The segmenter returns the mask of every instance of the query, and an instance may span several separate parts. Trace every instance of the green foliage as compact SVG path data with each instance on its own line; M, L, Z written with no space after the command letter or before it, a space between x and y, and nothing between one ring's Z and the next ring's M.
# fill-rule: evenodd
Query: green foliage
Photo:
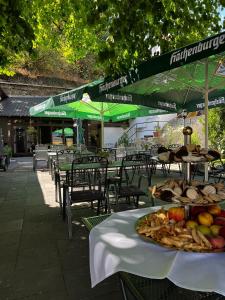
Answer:
M183 144L184 140L182 131L182 127L174 127L169 124L166 124L163 128L163 135L164 145L167 147L172 144Z
M57 53L58 57L64 58L69 63L73 64L77 61L77 67L81 66L81 72L85 78L95 74L90 73L91 68L95 69L96 74L102 74L101 70L110 75L122 72L151 57L151 51L154 46L159 45L162 52L182 46L217 32L222 28L219 15L219 6L224 4L222 0L140 0L136 1L124 0L34 0L30 1L24 0L0 0L0 7L1 12L0 21L0 63L1 69L11 63L11 67L16 59L18 65L19 59L23 60L23 51L28 52L31 62L41 58L43 53ZM97 65L95 58L99 59ZM60 66L62 59L58 61Z
M191 143L197 145L201 145L201 142L198 132L194 130L191 136Z
M37 135L37 129L35 127L31 126L27 127L27 130L26 131L28 135Z
M225 108L223 107L217 107L219 108L214 108L209 110L208 120L209 124L209 139L212 146L213 147L221 151L225 149Z
M99 59L104 66L107 73L110 74L124 71L147 58L151 57L151 49L158 44L163 52L182 46L207 36L214 32L218 32L220 28L218 7L220 6L220 1L216 0L157 0L159 1L145 0L134 1L126 0L121 1L117 0L113 1L109 0L97 0L88 2L85 13L89 27L101 33L100 37L102 40L98 53Z
M129 138L127 133L124 133L118 140L118 145L122 145L125 146L125 147L129 145Z
M0 19L0 72L10 74L9 70L6 69L6 67L11 61L14 55L22 51L26 51L31 52L32 48L32 42L34 38L34 33L32 28L28 21L24 17L24 13L26 5L26 1L18 0L1 0L0 3L0 12L1 10Z
M100 151L99 150L98 155L104 158L107 158L108 160L109 156L109 152L104 151Z

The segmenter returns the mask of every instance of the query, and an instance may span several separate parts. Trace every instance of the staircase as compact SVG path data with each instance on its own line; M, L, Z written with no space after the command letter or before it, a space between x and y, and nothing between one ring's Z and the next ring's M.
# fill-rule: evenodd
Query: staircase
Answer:
M132 126L127 129L120 137L118 140L118 144L124 143L125 144L130 144L135 143L137 139L139 139L143 138L143 136L149 137L153 137L156 136L157 131L158 131L162 130L163 126L168 122L166 121L149 121L151 122L146 122L136 123ZM139 136L143 135L142 136L142 137Z

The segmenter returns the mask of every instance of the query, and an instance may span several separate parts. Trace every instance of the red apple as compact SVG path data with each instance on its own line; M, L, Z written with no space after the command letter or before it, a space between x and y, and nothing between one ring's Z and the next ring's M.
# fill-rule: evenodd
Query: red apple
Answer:
M221 227L219 231L219 235L225 238L225 226Z
M220 217L224 217L225 219L225 210L221 210L220 214L219 215Z
M213 215L215 216L220 215L221 210L220 206L216 205L210 205L208 208L208 212Z
M206 211L206 207L200 206L195 206L191 208L191 214L190 212L191 216L196 217L199 213L204 212Z
M184 220L185 215L184 208L180 207L171 207L170 209L169 207L168 213L169 219L172 219L178 222Z
M215 237L210 237L208 238L213 248L217 249L224 248L225 244L225 239L221 236L217 236Z
M225 226L225 218L223 217L216 217L214 220L213 224L218 225Z

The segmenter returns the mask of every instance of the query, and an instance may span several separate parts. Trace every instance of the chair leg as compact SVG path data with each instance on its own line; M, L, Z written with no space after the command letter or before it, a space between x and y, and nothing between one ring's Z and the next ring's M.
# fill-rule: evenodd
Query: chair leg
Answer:
M55 178L54 182L55 180L55 202L58 202L58 178L56 173Z
M65 185L63 188L63 194L62 209L62 218L64 222L66 218L66 193L67 195Z
M138 208L139 206L139 196L136 197L135 207Z
M155 206L155 202L153 196L151 194L150 198L152 206Z
M128 300L125 288L124 284L121 278L119 276L120 286L122 291L123 297L124 300Z
M72 214L70 201L69 197L69 193L67 189L66 194L66 215L67 219L68 235L69 239L72 239Z
M58 201L60 206L60 210L62 214L62 206L63 208L62 197L61 190L62 188L60 186L60 182L58 188L59 201Z
M100 213L100 210L101 200L98 200L97 209L97 215L101 214Z
M36 161L37 160L33 159L33 171L36 171Z
M107 186L105 198L105 213L110 213L111 211L110 203L109 196L109 186Z

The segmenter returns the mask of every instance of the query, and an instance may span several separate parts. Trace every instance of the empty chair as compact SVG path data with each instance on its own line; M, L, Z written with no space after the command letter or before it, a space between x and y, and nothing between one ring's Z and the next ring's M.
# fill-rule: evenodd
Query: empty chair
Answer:
M97 156L89 156L85 157L80 157L74 160L72 166L71 174L66 183L64 183L63 190L63 217L67 219L68 232L69 238L72 238L72 208L73 204L76 204L86 202L90 203L92 208L94 209L94 201L97 201L97 214L99 214L102 207L106 212L107 210L106 191L107 173L108 162L106 158L101 157Z
M66 179L66 172L60 172L59 167L60 165L65 164L72 164L73 161L75 157L75 155L80 155L74 150L58 150L56 153L56 158L54 162L54 168L55 188L55 198L56 202L59 202L61 209L62 207L62 203L61 190Z
M141 182L143 178L146 178L149 186L151 185L151 181L152 171L154 167L155 163L148 155L142 154L135 154L131 155L128 155L123 158L122 163L117 181L115 194L116 204L120 198L124 198L130 202L131 198L134 200L134 204L137 209L139 205L139 198L142 196L147 196L148 198L148 193L141 188Z
M38 164L38 162L45 162L46 164L47 169L48 167L48 150L46 149L44 150L35 150L35 154L33 156L33 170L36 171Z
M159 144L155 144L151 146L150 151L151 155L154 156L158 155L158 149L163 145Z

